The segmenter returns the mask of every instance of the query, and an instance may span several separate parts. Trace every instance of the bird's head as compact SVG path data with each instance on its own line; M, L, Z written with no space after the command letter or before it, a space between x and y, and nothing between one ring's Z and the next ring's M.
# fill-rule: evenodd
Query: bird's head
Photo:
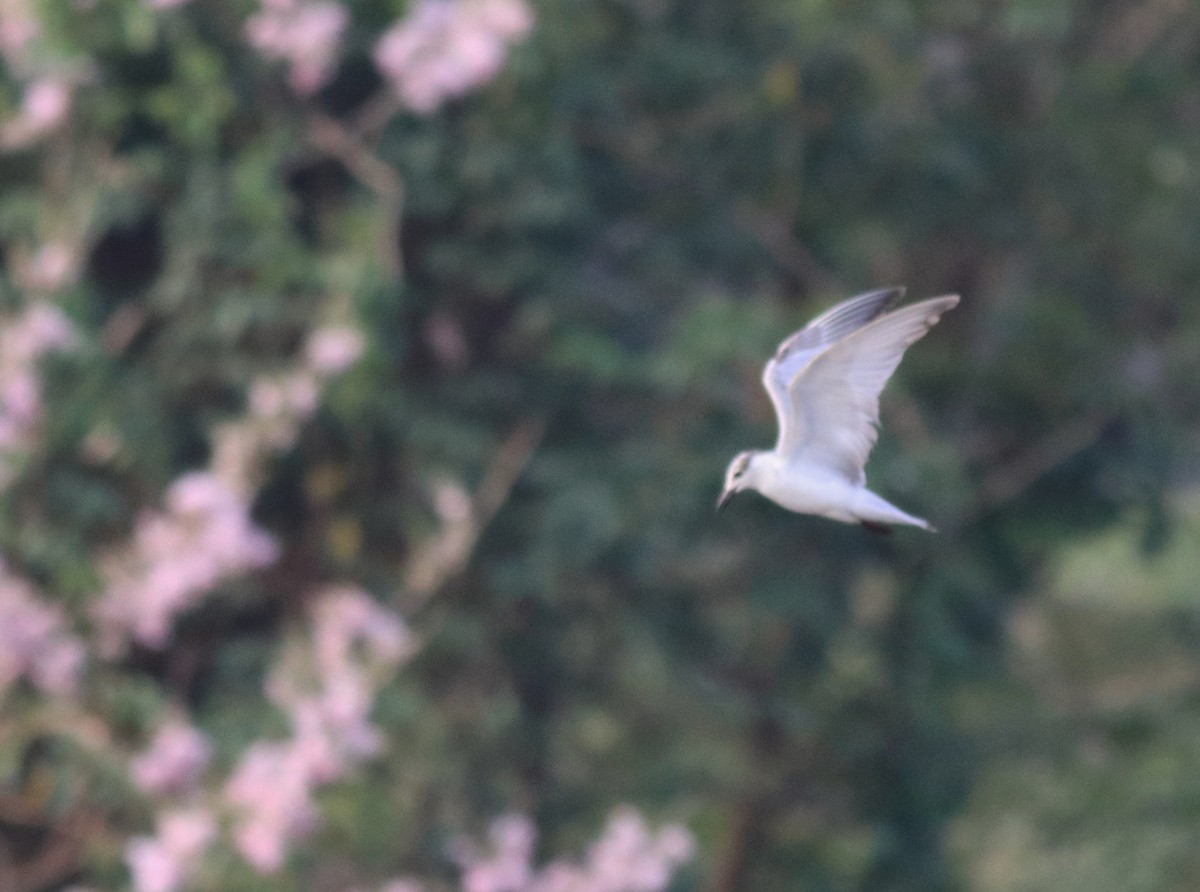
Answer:
M718 511L725 507L736 493L753 485L756 468L756 460L763 453L751 450L740 452L730 463L726 472L723 489L716 506Z

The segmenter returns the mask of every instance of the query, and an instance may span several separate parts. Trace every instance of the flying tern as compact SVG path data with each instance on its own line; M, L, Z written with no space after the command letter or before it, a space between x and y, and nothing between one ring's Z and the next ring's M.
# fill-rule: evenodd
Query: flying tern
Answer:
M790 511L818 515L885 533L894 524L907 524L934 531L930 522L904 512L867 488L864 467L878 436L879 393L897 367L906 349L927 333L943 314L960 302L957 294L934 297L894 310L905 289L896 287L867 292L838 304L783 341L765 367L762 380L776 412L779 430L774 450L743 450L729 464L717 508L722 509L737 492L751 488Z

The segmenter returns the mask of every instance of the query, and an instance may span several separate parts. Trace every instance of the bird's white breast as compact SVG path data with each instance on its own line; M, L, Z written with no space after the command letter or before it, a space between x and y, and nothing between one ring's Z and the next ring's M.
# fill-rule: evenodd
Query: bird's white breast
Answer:
M856 518L852 510L860 488L834 472L801 464L776 462L764 473L758 487L762 494L783 507L795 512L817 514L840 520L853 522Z

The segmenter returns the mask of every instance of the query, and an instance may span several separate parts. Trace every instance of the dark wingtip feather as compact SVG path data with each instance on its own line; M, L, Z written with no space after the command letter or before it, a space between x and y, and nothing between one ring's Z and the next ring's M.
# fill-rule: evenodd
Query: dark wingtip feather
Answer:
M782 364L793 351L814 348L834 343L868 324L894 308L904 295L906 290L903 286L889 286L856 295L841 302L810 321L805 327L782 342L773 356L773 362Z
M906 289L902 286L891 286L862 293L843 302L816 319L811 325L822 328L823 339L831 342L836 341L883 315L897 305L904 295Z

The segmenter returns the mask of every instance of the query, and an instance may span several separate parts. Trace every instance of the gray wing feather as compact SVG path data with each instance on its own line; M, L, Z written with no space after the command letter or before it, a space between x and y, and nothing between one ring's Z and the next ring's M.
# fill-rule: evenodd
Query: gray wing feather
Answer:
M787 438L778 448L787 456L825 467L856 483L863 482L863 468L877 438L878 396L900 362L906 349L922 337L960 299L955 294L923 300L875 319L812 356L789 383L790 415L795 421L789 429Z
M763 383L775 409L779 428L777 449L795 436L793 430L800 421L794 417L794 403L789 394L790 385L798 373L821 351L871 322L896 304L906 291L903 287L889 287L860 294L841 302L814 319L782 342L764 368Z

